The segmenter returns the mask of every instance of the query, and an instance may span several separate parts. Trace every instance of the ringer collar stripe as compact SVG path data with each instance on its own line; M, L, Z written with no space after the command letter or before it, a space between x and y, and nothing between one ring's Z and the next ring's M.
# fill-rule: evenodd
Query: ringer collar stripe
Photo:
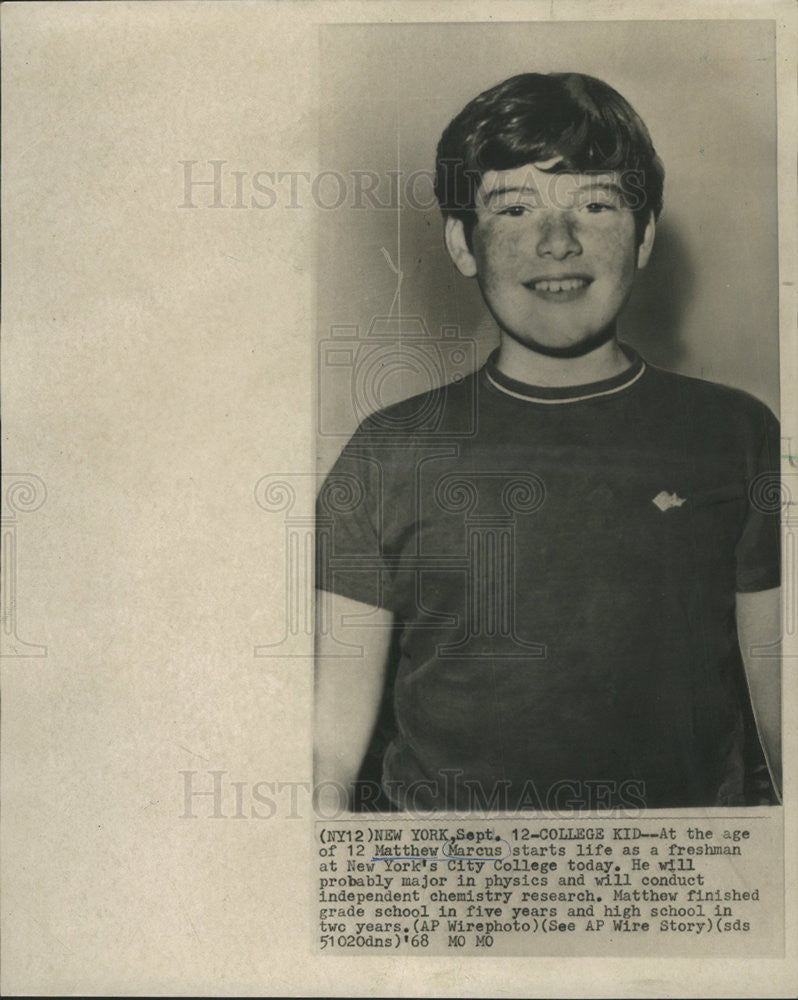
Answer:
M637 352L627 344L620 341L618 345L630 363L630 367L609 378L586 384L556 387L530 384L514 379L497 368L499 348L494 349L481 371L488 385L504 394L517 399L538 404L558 404L579 402L616 394L629 388L641 378L646 369L647 365Z
M514 391L501 384L486 370L485 374L492 385L502 392L515 398L535 403L559 405L583 401L603 396L615 394L626 389L637 381L644 373L646 369L646 363L641 361L641 366L635 370L629 379L621 385L587 394L561 398L549 398L537 397L530 393L523 393Z

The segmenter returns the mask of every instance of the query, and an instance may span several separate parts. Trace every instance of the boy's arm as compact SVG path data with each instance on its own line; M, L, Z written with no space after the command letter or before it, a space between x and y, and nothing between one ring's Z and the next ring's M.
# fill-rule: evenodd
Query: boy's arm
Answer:
M781 800L782 776L781 745L781 610L780 587L771 590L736 594L736 609L738 636L756 723L779 800ZM756 652L757 647L767 647Z
M330 592L317 591L314 782L318 790L320 812L325 815L350 807L352 788L365 754L376 720L382 693L391 639L392 613ZM344 624L343 618L350 615L368 616L369 625ZM341 656L345 650L341 643L354 646L351 656Z

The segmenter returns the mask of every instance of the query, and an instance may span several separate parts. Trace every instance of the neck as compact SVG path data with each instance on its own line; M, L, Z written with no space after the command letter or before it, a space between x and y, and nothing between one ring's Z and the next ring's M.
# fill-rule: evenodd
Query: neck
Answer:
M574 357L557 357L539 353L502 333L499 355L496 362L498 370L512 379L526 384L552 388L588 384L614 377L630 367L630 361L620 347L615 334L608 340L586 354Z

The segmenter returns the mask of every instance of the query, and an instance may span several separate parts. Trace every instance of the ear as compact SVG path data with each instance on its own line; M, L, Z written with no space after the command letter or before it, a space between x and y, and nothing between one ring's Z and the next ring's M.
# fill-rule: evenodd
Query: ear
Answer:
M637 252L637 268L641 269L645 268L650 258L654 243L655 233L655 221L653 212L650 213L648 222L644 231L643 237Z
M454 264L465 277L474 277L477 273L477 263L468 246L463 221L451 216L446 218L445 229L445 240L448 252Z

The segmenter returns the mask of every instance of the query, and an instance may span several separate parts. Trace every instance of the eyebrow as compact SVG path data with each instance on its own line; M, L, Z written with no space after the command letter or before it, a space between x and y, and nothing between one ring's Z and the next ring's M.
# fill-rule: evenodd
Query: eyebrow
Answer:
M527 193L536 195L540 193L536 186L524 185L512 185L493 188L484 195L484 201L487 206L495 197L512 193ZM596 181L590 180L578 186L578 191L601 189L623 197L623 191L621 187L615 183L610 181Z

